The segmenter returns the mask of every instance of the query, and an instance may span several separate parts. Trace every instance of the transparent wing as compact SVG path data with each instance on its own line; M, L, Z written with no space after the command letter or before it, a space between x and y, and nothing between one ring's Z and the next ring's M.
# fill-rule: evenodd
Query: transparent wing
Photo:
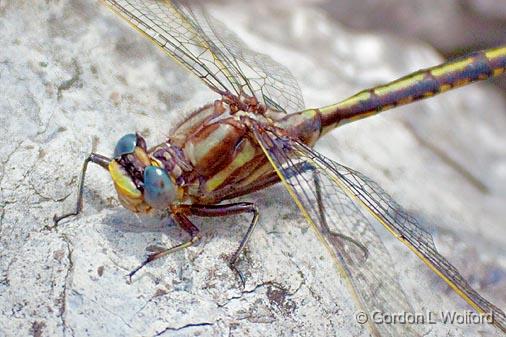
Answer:
M257 137L288 191L316 232L318 237L332 254L341 275L350 290L359 309L369 314L368 327L374 336L417 336L416 327L403 324L386 324L376 325L372 323L372 314L376 312L385 313L414 312L400 284L389 254L368 219L357 206L341 189L337 188L330 176L331 172L323 170L305 155L295 150L297 144L288 139L283 139L256 130Z
M139 0L102 0L130 24L202 80L213 90L221 95L231 94L237 97L244 95L256 98L267 107L279 112L294 112L302 110L304 106L301 92L296 80L287 68L277 63L268 56L249 50L242 41L223 24L209 15L197 1Z
M389 275L390 264L382 246L373 229L359 213L355 205L359 205L383 225L397 238L407 246L427 265L455 291L479 312L492 314L495 326L506 332L506 318L504 312L478 294L451 264L437 251L431 235L420 225L416 219L408 214L385 192L374 182L360 173L337 163L319 154L305 145L290 139L276 136L270 132L255 130L256 137L290 193L308 220L320 232L320 236L333 253L349 279L362 307L370 313L375 310L388 313L403 311L409 306L395 278ZM357 243L366 247L370 254L364 263L360 263L360 255L350 254L347 247L354 244L356 253ZM339 233L349 238L343 245L326 229L325 221L334 225ZM312 168L321 181L320 188L315 184L304 170L300 170L301 163ZM383 325L371 328L381 333L390 328ZM323 221L319 213L324 215Z

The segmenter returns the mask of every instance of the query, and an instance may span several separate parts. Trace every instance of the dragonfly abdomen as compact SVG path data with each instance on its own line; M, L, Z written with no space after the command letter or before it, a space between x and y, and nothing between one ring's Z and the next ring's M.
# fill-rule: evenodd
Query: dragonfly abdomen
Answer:
M338 126L370 116L397 106L406 104L432 96L480 80L484 80L502 74L506 67L506 45L497 48L476 52L436 66L418 71L387 84L364 90L336 104L319 109L322 120L323 134Z

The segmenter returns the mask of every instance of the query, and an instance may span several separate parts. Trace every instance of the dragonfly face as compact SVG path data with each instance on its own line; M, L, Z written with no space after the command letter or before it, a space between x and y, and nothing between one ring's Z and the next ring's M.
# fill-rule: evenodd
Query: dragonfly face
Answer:
M147 152L145 140L138 134L127 134L120 139L117 144L114 153L114 158L109 164L108 169L115 186L119 199L123 206L135 212L147 212L152 209L165 209L175 201L177 188L174 182L165 169L160 168L158 163L150 158Z

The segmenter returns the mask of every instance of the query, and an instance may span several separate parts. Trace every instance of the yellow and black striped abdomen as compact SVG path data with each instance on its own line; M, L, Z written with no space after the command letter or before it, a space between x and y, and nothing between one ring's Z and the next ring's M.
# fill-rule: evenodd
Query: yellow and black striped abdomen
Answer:
M425 98L480 80L484 80L504 73L506 66L506 46L495 48L473 53L431 68L423 69L384 85L365 90L345 100L333 105L319 109L322 120L323 134L338 126L373 115L391 108Z

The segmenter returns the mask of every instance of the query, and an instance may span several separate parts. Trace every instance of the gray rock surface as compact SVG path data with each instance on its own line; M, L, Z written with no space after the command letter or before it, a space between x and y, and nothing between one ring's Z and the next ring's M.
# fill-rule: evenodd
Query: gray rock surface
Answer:
M239 266L246 276L245 290L225 264L246 229L247 216L202 221L204 239L198 246L148 265L130 285L124 276L144 258L146 246L175 244L186 237L160 217L135 216L120 207L108 174L98 167L90 168L86 185L84 214L66 222L56 231L45 231L55 213L66 212L74 207L80 164L95 142L98 153L110 154L120 136L135 130L142 132L152 145L163 140L174 121L216 96L98 3L90 0L32 1L0 1L0 336L368 336L368 331L354 322L355 307L330 258L308 227L280 185L243 199L256 201L262 211L261 222ZM378 181L423 222L432 222L438 248L458 267L473 286L503 309L506 305L506 135L506 104L500 93L490 85L480 84L342 128L323 139L318 149L330 157L359 170ZM442 61L431 49L411 41L349 31L309 5L290 7L264 3L215 4L210 8L254 49L263 51L290 68L301 85L307 106L328 105L359 90ZM384 239L396 264L404 288L417 311L469 310L468 306L402 245L385 234ZM422 327L427 336L499 336L491 326L435 324Z
M506 2L493 0L434 0L416 1L394 0L372 0L364 1L342 0L338 1L326 0L314 0L319 6L341 22L356 29L390 32L406 37L423 39L446 54L451 54L460 49L475 48L484 48L503 43L506 37Z

